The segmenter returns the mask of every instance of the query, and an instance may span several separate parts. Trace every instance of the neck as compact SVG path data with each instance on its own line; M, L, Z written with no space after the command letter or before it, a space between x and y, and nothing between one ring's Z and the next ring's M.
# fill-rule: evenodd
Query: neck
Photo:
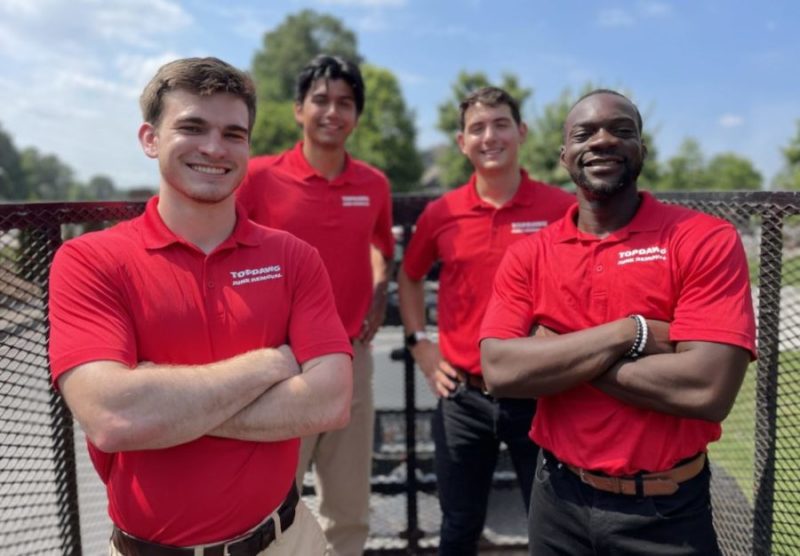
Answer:
M511 168L502 170L495 173L476 173L476 190L479 197L484 201L496 207L502 206L508 202L513 198L517 191L521 182L521 174L519 166L515 165Z
M343 172L346 158L346 152L344 147L338 147L328 148L317 146L306 140L303 144L303 154L307 162L321 175L330 181Z
M231 195L224 200L216 203L202 203L188 199L182 194L168 186L161 188L158 204L158 212L166 226L178 236L193 244L206 254L210 253L231 235L236 224L235 195Z
M578 188L577 195L579 207L577 225L578 229L583 232L600 237L605 237L630 223L639 208L640 198L635 186L621 190L619 194L606 198L593 198L587 195L582 189Z

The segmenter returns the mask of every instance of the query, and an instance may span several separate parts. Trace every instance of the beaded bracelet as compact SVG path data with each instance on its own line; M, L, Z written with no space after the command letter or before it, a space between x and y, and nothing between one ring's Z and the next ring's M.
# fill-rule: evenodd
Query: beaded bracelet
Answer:
M645 318L641 315L635 314L629 316L636 322L636 335L633 343L629 350L625 353L625 357L635 359L641 356L644 351L647 342L648 334L648 327Z

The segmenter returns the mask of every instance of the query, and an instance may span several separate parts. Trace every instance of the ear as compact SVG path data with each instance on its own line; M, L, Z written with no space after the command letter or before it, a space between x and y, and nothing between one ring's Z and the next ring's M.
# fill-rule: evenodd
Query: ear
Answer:
M158 148L159 140L156 128L152 124L145 122L139 127L138 137L144 152L147 156L154 159L158 157Z
M303 126L303 102L294 102L294 117L297 124L302 128Z
M528 127L526 123L523 120L518 126L520 137L520 143L523 143L526 139L528 131Z
M456 135L456 141L459 148L462 153L466 155L465 151L464 150L464 135L463 131L459 131Z
M646 160L648 156L649 150L648 152L647 146L643 141L642 143L642 160Z
M563 168L568 169L565 160L565 146L561 144L560 149L559 160L560 164Z

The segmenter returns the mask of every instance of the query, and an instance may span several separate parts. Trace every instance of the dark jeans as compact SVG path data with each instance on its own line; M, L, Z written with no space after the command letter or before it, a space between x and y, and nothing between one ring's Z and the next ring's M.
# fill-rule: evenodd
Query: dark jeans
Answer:
M578 476L557 461L547 452L543 451L539 459L533 488L531 512L529 516L530 554L535 556L630 555L674 556L691 555L713 556L721 554L713 526L709 487L710 475L708 464L699 475L683 483L675 494L666 496L637 497L601 491L583 483Z
M527 436L535 409L534 400L497 400L461 383L451 397L441 399L433 416L432 431L435 444L435 467L442 518L439 548L439 555L469 556L477 554L478 542L485 522L489 495L501 441L507 445L522 490L524 507L528 508L538 448Z

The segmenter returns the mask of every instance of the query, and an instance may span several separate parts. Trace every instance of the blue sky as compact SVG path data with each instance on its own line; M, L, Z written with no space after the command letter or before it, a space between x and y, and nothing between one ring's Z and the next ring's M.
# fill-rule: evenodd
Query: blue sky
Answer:
M407 104L415 111L419 146L425 148L447 140L436 129L437 106L450 98L450 87L460 70L483 71L497 81L504 72L514 72L534 93L524 112L530 118L567 88L578 90L586 81L629 91L642 110L662 161L671 156L686 136L697 138L707 156L730 150L750 158L768 181L783 163L780 151L795 134L800 114L800 4L795 0L596 1L560 0L276 0L259 2L203 0L0 0L0 124L19 148L33 146L56 155L75 169L80 180L106 173L121 187L158 183L157 167L141 153L136 138L140 117L136 100L143 86L161 63L183 56L214 55L247 70L265 32L278 26L287 15L308 7L337 17L358 36L359 50L370 63L390 69L399 78Z

